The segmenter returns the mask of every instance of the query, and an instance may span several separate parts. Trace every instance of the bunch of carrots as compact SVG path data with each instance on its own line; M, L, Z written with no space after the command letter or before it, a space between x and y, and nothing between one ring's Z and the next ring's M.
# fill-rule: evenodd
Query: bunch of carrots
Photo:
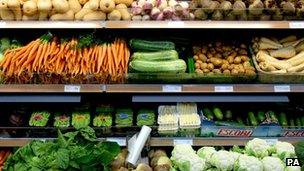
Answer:
M127 72L130 53L129 49L125 40L120 39L116 39L109 43L102 42L98 43L91 37L85 37L81 39L72 38L69 40L65 40L59 41L57 38L47 34L31 42L25 46L14 49L8 50L4 53L4 60L0 62L0 67L2 70L2 74L6 83L31 83L35 82L46 83L90 83L95 82L100 83L121 82Z
M11 153L9 150L1 150L0 153L0 171L2 171L2 169L7 159Z

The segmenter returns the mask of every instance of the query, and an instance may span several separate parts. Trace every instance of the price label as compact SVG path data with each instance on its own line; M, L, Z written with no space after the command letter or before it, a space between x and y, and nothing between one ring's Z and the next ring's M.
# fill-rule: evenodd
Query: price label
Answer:
M64 92L80 92L81 86L75 85L65 85L64 88Z
M166 85L162 86L162 91L165 92L181 92L182 90L182 86L178 85Z
M265 139L265 141L266 141L268 145L273 145L277 143L278 141L278 139Z
M274 88L274 92L290 92L291 90L290 85L275 85Z
M184 22L182 21L168 21L168 27L184 27Z
M102 28L106 28L106 22L104 21L103 20L100 24L101 29Z
M0 28L4 28L6 26L6 22L4 21L0 21Z
M119 145L122 146L126 146L126 138L107 138L106 140L111 142L115 142Z
M289 24L289 28L296 28L294 29L300 28L304 28L304 22L290 22Z
M233 92L234 90L233 91L233 86L215 86L214 89L215 92Z
M182 144L186 144L193 145L193 139L174 139L173 142L174 145Z

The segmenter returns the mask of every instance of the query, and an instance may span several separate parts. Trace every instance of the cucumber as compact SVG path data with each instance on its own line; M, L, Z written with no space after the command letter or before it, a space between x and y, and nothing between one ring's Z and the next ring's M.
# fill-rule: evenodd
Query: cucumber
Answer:
M226 110L225 113L225 118L228 119L232 119L232 111L230 110Z
M192 57L187 59L188 61L188 72L191 73L195 73L194 60Z
M291 127L295 127L295 120L294 119L290 119L289 122L290 122L289 125Z
M273 111L268 111L268 113L271 119L275 121L278 121L278 117L276 115Z
M285 113L283 112L282 111L279 115L279 122L281 126L288 126L287 118Z
M215 125L220 126L228 126L239 127L243 127L246 125L242 124L238 123L239 122L227 121L215 121L215 123L214 121Z
M150 41L138 39L131 39L129 43L131 48L135 51L148 52L158 51L167 50L174 50L175 48L175 44L173 42L167 41Z
M249 123L253 126L257 126L258 124L258 123L255 116L253 112L248 112Z
M237 117L236 119L238 123L244 125L244 123L242 119L243 118Z
M180 59L176 59L178 60L166 61L151 61L135 60L131 61L129 65L132 70L136 72L156 73L184 73L186 70L186 66L187 68L185 61Z
M257 118L259 122L263 122L264 121L266 117L264 112L262 111L258 111L257 116Z
M203 111L204 116L211 120L215 119L214 118L214 116L212 112L209 108L204 108Z
M175 60L179 58L178 55L177 51L173 50L165 50L167 51L150 52L137 52L133 53L132 57L132 60L138 60L155 61L160 61L171 60Z
M301 128L301 119L300 118L296 118L295 123L296 126L300 128Z
M215 116L218 120L222 120L223 118L223 114L221 110L222 109L220 109L216 107L214 107L213 110L213 112Z

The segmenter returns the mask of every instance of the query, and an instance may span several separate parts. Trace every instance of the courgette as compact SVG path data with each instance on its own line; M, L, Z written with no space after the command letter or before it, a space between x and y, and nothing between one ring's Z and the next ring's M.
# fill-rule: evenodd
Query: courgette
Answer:
M226 110L225 113L225 118L229 120L230 119L232 119L232 111L230 110Z
M188 64L188 72L191 73L195 73L194 63L194 59L192 57L187 59L188 61L187 60Z
M216 107L214 107L213 110L213 112L215 116L218 120L222 120L223 118L223 114L221 110L222 109L220 109Z
M132 60L138 60L155 61L162 61L171 60L175 60L179 58L178 55L177 51L173 50L165 50L167 51L150 52L137 52L133 53L132 57Z
M282 111L279 115L279 122L281 126L288 126L287 118L285 113L283 112Z
M186 66L187 68L185 61L180 59L176 59L178 60L166 61L153 61L135 60L131 61L129 65L131 69L132 70L136 72L153 73L184 73L186 70Z
M243 124L237 123L239 122L227 121L215 121L215 123L214 121L215 125L220 126L227 126L238 127L242 127L246 126Z
M300 118L296 118L295 123L295 125L299 128L301 128L301 119Z
M167 41L150 41L138 39L131 39L129 43L131 48L135 51L146 52L152 52L166 50L174 50L175 48L175 44L173 42Z
M266 117L264 112L262 111L258 111L257 116L257 118L259 122L263 122L264 121Z
M204 108L203 111L204 116L209 119L212 120L214 119L214 116L212 112L209 108Z
M259 125L258 124L258 123L255 116L253 112L248 112L248 116L250 124L250 125L255 126Z

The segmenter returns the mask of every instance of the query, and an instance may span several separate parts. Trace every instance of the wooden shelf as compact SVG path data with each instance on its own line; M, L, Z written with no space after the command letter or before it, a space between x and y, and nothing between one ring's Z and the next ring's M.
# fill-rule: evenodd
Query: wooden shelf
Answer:
M183 28L206 29L214 28L217 29L288 29L290 28L295 29L299 29L304 28L304 22L298 21L0 21L0 28L6 29L13 28L22 29L27 28L25 29L35 28L39 29L54 28L61 28L82 29L86 29L93 28L91 29L102 28L116 29L119 28L127 29L138 28L158 28L162 29L171 28Z

